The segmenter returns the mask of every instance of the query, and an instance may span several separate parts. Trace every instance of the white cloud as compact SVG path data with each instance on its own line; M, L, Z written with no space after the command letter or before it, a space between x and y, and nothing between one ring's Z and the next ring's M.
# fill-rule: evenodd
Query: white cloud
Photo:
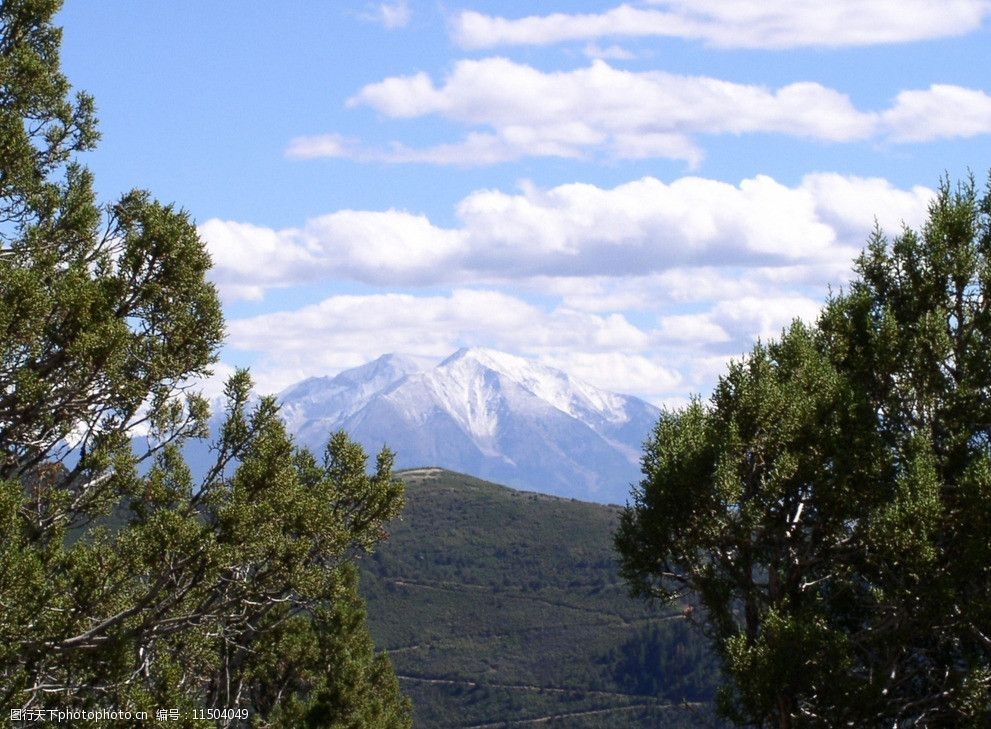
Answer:
M423 216L395 210L369 211L343 210L309 220L303 227L277 231L236 222L211 219L201 225L198 230L207 242L214 263L213 276L224 294L231 298L258 298L257 293L265 289L334 278L383 283L424 283L432 281L444 266L455 265L463 245L464 233L437 228Z
M302 136L294 138L290 141L285 153L287 157L300 159L344 157L356 157L355 143L338 134L322 134L324 135Z
M279 286L351 279L376 284L430 285L432 293L379 293L329 296L316 305L229 321L230 346L258 356L253 371L263 391L276 391L306 376L332 373L392 350L440 358L461 346L486 346L554 364L607 389L636 394L658 403L678 404L690 392L708 392L728 357L745 353L757 338L773 338L795 318L814 320L829 284L842 285L876 217L885 227L897 229L902 221L917 227L933 192L923 188L900 190L884 180L815 173L792 187L761 176L734 185L689 176L668 184L649 177L609 189L576 183L545 190L527 184L515 195L487 189L467 196L457 207L457 226L443 229L421 215L400 211L339 211L282 231L215 220L200 227L217 262L216 276L225 296Z
M709 314L683 314L663 317L660 322L659 336L666 342L677 343L716 344L730 341L730 337L721 325L713 322Z
M568 132L581 131L581 126L570 127L566 125L539 129L521 125L511 125L492 133L470 133L460 142L441 144L422 149L412 148L396 143L389 149L365 153L364 158L393 163L420 162L433 164L471 167L495 164L512 161L531 156L570 158L584 158L583 146L597 142L601 137L593 138L588 134L576 135ZM688 159L689 154L682 155L675 151L668 156L679 159Z
M832 229L817 220L814 199L803 189L786 187L763 175L735 185L689 176L668 184L648 177L607 190L584 182L565 185L546 191L534 190L512 195L497 191L477 191L462 201L457 210L478 249L476 259L480 265L501 270L523 260L532 272L562 275L626 275L712 261L728 265L735 261L780 260L806 260L832 256L835 242Z
M607 189L579 182L544 190L526 184L518 194L486 189L469 194L457 206L458 227L443 228L412 212L343 210L307 221L302 227L278 230L214 219L199 226L214 259L214 279L227 299L259 297L268 288L341 279L381 285L449 285L464 281L544 281L548 279L597 280L594 288L561 293L577 310L600 311L625 301L617 310L632 309L631 282L639 279L690 295L704 282L711 288L739 290L744 270L773 285L823 285L847 270L877 218L885 228L899 230L902 221L915 226L922 220L931 191L923 187L900 191L885 180L814 173L792 188L763 175L734 184L688 176L667 184L651 176ZM689 270L691 276L679 281L677 272ZM618 290L611 290L612 279L623 282Z
M549 73L502 57L459 61L439 86L427 73L392 77L367 85L347 101L349 107L368 106L390 118L405 119L436 115L472 129L462 140L419 149L396 143L385 149L366 149L335 135L296 138L290 144L286 155L298 157L341 156L390 162L422 162L469 166L499 163L530 156L549 157L671 158L697 166L704 155L695 139L698 135L772 133L836 143L875 139L908 142L991 133L991 98L981 91L943 84L924 91L902 91L888 110L868 111L857 109L845 94L812 81L795 82L775 89L699 76L687 76L658 71L637 72L614 68L602 60L594 60L589 67Z
M550 352L585 352L588 356L642 350L650 347L650 334L635 327L620 314L594 315L561 307L548 312L511 295L492 290L456 289L448 295L432 296L393 294L335 296L295 311L283 311L229 322L229 344L238 349L264 353L267 357L255 371L262 391L275 391L302 377L329 372L349 364L356 364L393 351L435 357L445 356L461 346L488 346L533 357ZM669 383L677 376L670 374L663 381Z
M393 2L385 2L379 3L371 10L361 15L363 19L378 23L388 30L404 27L409 24L412 14L407 0L397 0Z
M895 105L883 114L883 121L888 128L891 139L896 142L923 142L940 138L969 137L991 133L991 96L982 91L943 84L934 84L927 90L904 91L898 94Z
M785 295L722 301L700 313L661 317L657 327L636 325L618 313L588 314L560 306L544 308L497 290L456 289L445 295L382 294L335 296L297 310L271 313L229 322L229 347L261 355L252 371L261 392L276 392L305 377L332 373L394 351L435 358L443 357L462 346L485 346L528 357L565 370L586 381L609 390L634 394L660 404L690 393L711 388L715 364L748 350L757 337L775 336L796 316L813 319L820 303L803 297Z
M684 379L675 369L659 364L656 360L643 355L620 352L597 353L583 352L557 352L537 357L542 364L560 369L595 386L608 390L632 393L658 393L661 397L679 389Z
M452 19L452 35L463 48L477 49L508 45L543 45L616 36L636 37L659 36L698 40L715 47L736 48L842 47L906 42L961 35L977 30L991 11L991 5L985 0L945 0L936 4L928 0L834 0L830 2L812 0L646 0L656 8L638 8L625 3L600 13L536 15L512 19L464 10Z
M596 150L618 157L663 156L697 163L700 154L690 135L775 132L830 141L848 141L868 138L876 126L875 114L859 112L845 95L813 82L795 83L773 91L759 86L733 83L707 77L682 76L659 71L635 72L614 68L600 59L578 70L548 73L504 58L459 61L440 87L426 73L390 78L364 87L347 102L350 107L366 105L391 118L411 118L434 114L465 124L486 126L493 131L477 134L461 143L420 151L420 161L484 163L528 156L583 156ZM417 158L404 148L379 154L381 159L403 162Z
M342 158L367 162L408 163L422 163L471 167L496 164L516 160L526 156L580 157L582 152L550 139L539 140L531 130L509 128L498 133L470 133L460 142L440 144L427 148L415 148L396 142L383 149L370 148L353 139L349 139L337 134L328 134L294 137L285 150L285 157L296 159ZM678 157L675 152L669 156Z
M233 221L211 219L200 225L198 229L200 235L207 241L213 264L211 274L225 296L231 299L262 299L267 288L284 286L300 282L299 272L307 269L313 262L313 257L301 246L286 242L287 231L275 231L269 228Z
M583 50L583 54L587 57L591 59L622 60L632 60L638 56L631 51L618 45L613 45L606 47L601 47L595 43L588 43Z
M845 260L827 263L774 266L685 266L647 275L623 277L538 278L522 285L559 297L563 305L576 310L597 313L620 311L635 313L651 313L659 316L658 335L668 342L690 339L715 343L725 341L725 331L718 325L711 326L696 314L668 314L672 311L696 311L700 307L711 307L723 302L732 302L785 293L821 299L828 285L846 284L851 272L851 260ZM697 336L684 336L693 331Z
M862 237L865 233L865 223L875 219L882 228L890 232L899 232L904 224L915 229L921 226L926 216L928 205L934 194L933 190L918 185L908 190L899 190L884 178L865 178L845 176L833 173L821 173L804 177L802 185L817 201L817 212L820 219L835 230L839 237L847 239Z
M271 313L244 320L236 320L230 324L230 342L237 347L247 349L272 349L289 356L299 352L309 352L315 345L326 346L329 337L346 338L351 349L376 356L383 351L401 351L432 356L448 353L459 346L474 346L482 343L481 338L498 348L537 352L549 347L578 346L593 350L610 350L642 347L648 343L648 335L631 325L621 314L595 315L560 308L548 313L516 297L493 290L456 289L448 296L416 296L408 294L388 294L335 296L296 311Z
M709 314L710 321L729 334L728 341L754 340L758 338L764 341L779 337L783 328L796 319L811 323L815 322L823 301L800 296L771 295L745 297L731 301L724 301L717 304Z

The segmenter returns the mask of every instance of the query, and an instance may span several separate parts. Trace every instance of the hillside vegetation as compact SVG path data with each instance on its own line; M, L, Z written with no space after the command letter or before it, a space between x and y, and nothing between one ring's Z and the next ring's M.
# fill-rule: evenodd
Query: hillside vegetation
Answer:
M389 652L405 692L414 700L417 727L554 726L585 727L706 727L718 672L700 637L685 618L682 608L654 611L627 597L611 544L620 509L514 490L440 469L419 469L400 473L407 484L407 504L402 519L389 524L390 539L362 563L362 589L368 601L370 627L378 647Z

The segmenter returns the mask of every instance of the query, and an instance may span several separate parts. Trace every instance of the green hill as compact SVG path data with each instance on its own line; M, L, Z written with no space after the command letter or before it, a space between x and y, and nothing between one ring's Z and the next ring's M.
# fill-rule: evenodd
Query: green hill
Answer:
M390 526L391 537L372 557L362 560L362 582L376 645L390 653L405 690L414 700L418 727L560 726L575 727L706 727L718 673L701 637L686 621L681 609L652 609L628 597L618 572L611 539L620 509L510 489L440 469L418 469L400 473L407 484L407 506L402 519Z

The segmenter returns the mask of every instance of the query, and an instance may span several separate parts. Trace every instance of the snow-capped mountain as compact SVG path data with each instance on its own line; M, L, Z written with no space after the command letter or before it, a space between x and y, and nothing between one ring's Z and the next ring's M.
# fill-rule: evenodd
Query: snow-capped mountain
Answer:
M333 377L310 378L286 389L279 396L285 421L300 443L320 453L330 433L342 428L374 454L385 444L397 453L397 467L440 466L527 489L593 501L625 503L631 484L638 480L641 446L659 416L659 409L637 398L603 391L557 370L497 351L476 348L460 350L439 363L392 353Z

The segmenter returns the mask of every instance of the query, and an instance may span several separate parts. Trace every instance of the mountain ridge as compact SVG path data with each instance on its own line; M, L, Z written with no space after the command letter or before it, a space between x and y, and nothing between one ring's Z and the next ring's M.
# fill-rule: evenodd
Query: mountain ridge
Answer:
M639 450L661 412L656 407L632 396L605 391L559 370L517 356L486 348L462 348L438 362L393 352L331 377L312 377L286 388L279 396L286 425L302 445L321 451L330 433L341 428L373 453L386 445L397 454L397 468L412 468L429 464L536 491L606 503L624 503L631 484L639 478Z
M417 727L516 726L545 725L604 729L619 726L641 729L722 726L711 717L712 700L720 679L718 665L703 636L690 625L684 603L664 605L631 598L620 575L612 538L622 512L618 507L511 488L440 468L428 467L396 472L406 484L407 505L401 517L385 526L390 536L360 562L362 592L368 602L369 625L378 648L390 655L404 691L413 699Z

